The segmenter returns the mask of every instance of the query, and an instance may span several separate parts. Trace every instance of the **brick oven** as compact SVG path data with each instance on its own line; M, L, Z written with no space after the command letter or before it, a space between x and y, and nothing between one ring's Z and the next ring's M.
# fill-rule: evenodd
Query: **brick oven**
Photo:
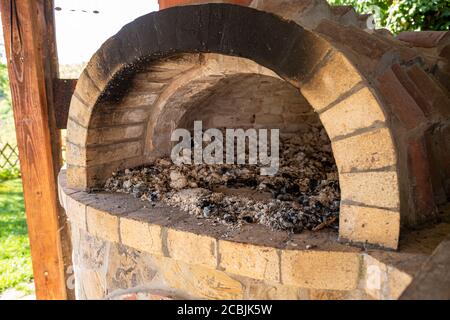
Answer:
M166 299L189 298L226 299L287 299L356 298L397 299L408 285L421 255L397 252L401 230L437 219L437 206L447 201L450 194L449 158L443 151L449 140L449 90L447 57L439 55L449 37L440 39L439 46L426 50L408 42L396 39L382 30L366 30L368 17L359 15L345 7L330 8L325 1L256 1L249 6L219 3L179 6L142 16L124 27L104 44L92 58L79 80L72 99L67 127L67 169L59 174L60 198L71 223L76 294L78 299ZM280 129L280 134L290 139L308 136L318 148L328 148L327 171L314 181L314 188L331 176L337 206L334 211L318 200L324 218L297 232L289 228L276 228L244 220L237 229L207 215L200 217L192 214L191 207L178 207L151 197L152 192L136 191L136 173L155 161L168 158L172 149L171 134L177 128L193 129L194 121L201 120L204 128ZM177 191L192 201L199 181L187 181L190 169L184 170L182 187L173 187L174 176L169 172L170 198ZM246 187L228 184L220 192L231 192L236 199L258 197L259 180ZM296 203L304 191L297 186L286 199L275 193L277 203ZM115 177L121 177L119 193L107 188ZM148 167L143 172L158 179L163 178ZM293 171L307 170L307 162L299 166L291 165Z

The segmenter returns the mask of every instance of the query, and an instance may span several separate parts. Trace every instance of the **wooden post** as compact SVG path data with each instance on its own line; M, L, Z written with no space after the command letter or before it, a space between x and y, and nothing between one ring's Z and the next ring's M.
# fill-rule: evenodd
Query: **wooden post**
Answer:
M46 78L46 83L47 103L49 119L48 125L50 130L52 149L53 166L55 173L55 193L58 198L57 181L57 176L63 164L61 135L56 118L56 103L55 99L56 93L54 92L55 86L54 84L59 81L59 65L57 52L55 23L54 12L54 0L37 0L38 19L38 25L43 29L37 34L41 36L40 40L43 44L42 58L44 66L44 74ZM67 298L71 300L75 299L75 293L74 289L66 285L71 282L69 278L73 276L72 255L72 246L70 234L70 229L66 214L64 210L60 205L58 200L58 211L59 233L61 240L62 252L65 272L64 274L65 278Z
M47 88L49 79L45 72L46 68L47 50L46 36L42 34L47 28L43 24L43 15L45 11L40 6L42 2L34 0L0 0L0 4L8 63L9 76L12 94L13 106L20 160L33 267L37 299L67 299L62 246L59 221L59 208L56 183L57 169L60 165L55 163L55 140L58 135L53 131L54 115L49 114L49 104Z

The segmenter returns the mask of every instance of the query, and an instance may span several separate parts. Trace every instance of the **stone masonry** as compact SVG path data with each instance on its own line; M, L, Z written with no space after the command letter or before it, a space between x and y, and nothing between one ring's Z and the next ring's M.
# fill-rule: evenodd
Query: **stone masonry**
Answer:
M235 234L228 234L225 227L206 221L201 227L195 218L185 212L164 206L146 208L144 203L128 195L101 193L90 194L67 187L66 173L62 172L59 178L60 199L69 216L73 243L74 281L77 299L282 299L340 299L397 299L412 281L415 274L428 256L419 252L390 254L379 250L367 251L337 243L334 233L300 234L287 236L284 232L273 231L262 226L249 226L244 230Z
M397 39L384 30L367 30L367 16L358 15L349 7L332 8L323 0L254 0L249 7L221 3L174 7L138 18L105 43L94 56L79 79L71 104L68 124L67 185L78 193L100 186L113 171L144 164L152 157L166 154L171 149L167 139L172 129L190 123L199 117L209 126L278 127L287 132L299 132L304 125L321 123L330 137L338 170L342 196L339 234L340 240L398 249L400 227L417 226L437 219L437 207L450 199L450 87L449 51L450 37L446 34L427 42L418 36L400 35ZM194 265L216 273L214 278L229 282L233 290L220 298L258 297L261 292L283 292L281 296L290 296L292 287L366 294L371 291L360 286L362 265L368 258L359 254L335 253L322 259L314 253L283 252L272 248L246 247L244 260L225 259L217 266L217 258L244 251L237 245L202 238L203 254L195 261L190 261L185 247L177 248L181 243L199 244L197 237L184 235L182 240L177 240L177 232L158 228L145 241L145 253L163 238L165 246L155 248L163 258L138 254L140 244L139 239L124 240L124 233L114 228L148 229L133 222L128 222L106 210L87 209L85 216L74 212L95 200L86 195L83 201L66 200L67 214L86 228L75 231L74 251L91 252L88 239L93 236L112 255L139 256L149 268L135 276L142 280L122 285L139 289L144 282L146 290L168 290L166 286L153 285L153 278L159 279L166 263L190 276L198 270L189 269ZM78 289L81 297L111 297L122 289L118 282L110 287L105 276L84 266L97 262L80 260L79 283L87 279L96 279L102 283L102 292L85 293L99 288ZM327 264L344 263L342 269L350 272L341 283L332 286L310 273L317 266L300 264L304 253L313 264L318 258L323 275L328 273ZM169 290L170 294L209 297L191 287L179 291ZM259 276L258 258L273 263ZM181 286L180 279L165 280L165 284L178 281L171 289ZM303 272L310 275L307 279L297 276ZM108 264L102 264L99 269L108 271ZM211 1L194 1L199 4Z

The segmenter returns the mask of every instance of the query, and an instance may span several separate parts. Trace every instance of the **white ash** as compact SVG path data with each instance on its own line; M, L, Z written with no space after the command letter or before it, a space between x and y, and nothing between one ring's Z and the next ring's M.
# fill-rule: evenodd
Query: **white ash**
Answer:
M151 202L162 201L168 205L178 207L201 219L212 219L236 228L243 223L260 223L276 230L286 230L290 232L300 232L305 229L316 230L326 227L337 228L339 211L340 197L337 169L332 154L330 142L324 130L314 128L311 132L293 136L282 136L280 143L280 168L278 174L272 177L260 175L260 167L256 165L188 165L178 166L166 159L158 159L145 166L113 173L112 177L106 181L104 190L131 194L137 198Z

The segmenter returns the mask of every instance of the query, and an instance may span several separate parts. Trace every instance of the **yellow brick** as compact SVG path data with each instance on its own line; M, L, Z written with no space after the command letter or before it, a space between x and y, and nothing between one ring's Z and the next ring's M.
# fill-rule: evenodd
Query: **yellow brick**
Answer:
M71 100L69 112L69 118L74 120L81 125L85 127L88 127L91 115L92 109L85 105L83 101L80 100L77 96L73 96Z
M98 210L88 206L87 209L87 220L88 232L93 235L104 240L115 242L119 242L119 218L109 213Z
M162 235L162 227L144 222L126 218L120 218L120 229L121 239L123 244L138 250L158 255L163 255L162 242L161 233Z
M67 125L67 138L68 136L70 140L69 142L80 146L84 146L86 143L88 134L88 130L84 127L81 126L73 120L69 119Z
M385 117L383 112L375 97L367 87L365 87L340 103L320 115L321 120L329 135L330 139L350 134L359 129L368 128L376 124L383 123L385 122Z
M86 153L87 158L86 162L91 166L111 163L112 162L139 156L142 155L143 149L142 143L139 141L132 141L124 143L118 143L110 146L104 147L89 147Z
M330 58L328 62L313 75L309 81L301 85L301 91L313 108L318 112L325 108L333 102L340 96L344 94L351 89L358 83L362 81L362 78L356 70L346 58L340 53L335 52Z
M67 181L68 187L74 188L85 189L87 186L87 175L86 168L84 167L79 167L68 165L67 168Z
M332 290L352 290L356 288L359 279L360 261L358 253L335 252L325 251L309 251L283 250L281 256L281 266L282 280L283 284L313 289Z
M198 265L216 268L217 264L216 239L209 237L172 229L167 229L167 249L171 258L193 265Z
M397 161L395 148L388 128L382 128L377 130L340 140L332 143L334 157L340 173L346 173L354 171L372 170L395 166Z
M340 236L344 238L357 242L376 244L388 248L397 249L400 230L400 213L392 211L374 208L345 205L341 205L340 212Z
M86 155L87 157L87 151L85 147L72 144L73 143L67 143L66 147L67 149L67 164L71 166L77 166L79 167L86 166L87 160Z
M121 140L137 138L141 137L144 132L144 125L132 125L125 127L116 127L96 129L92 129L89 133L87 144L106 144L116 142Z
M164 279L170 287L180 290L198 299L230 300L243 299L243 288L242 284L225 273L220 271L205 267L189 265L175 260L164 258L156 258L155 260L163 274Z
M394 170L390 172L375 172L340 174L341 199L344 201L350 201L366 205L367 206L374 206L382 208L399 208L399 195L397 174Z
M97 84L93 82L88 73L87 73L85 69L78 79L76 88L75 92L84 102L88 104L88 107L92 107L97 100L100 95L100 88L98 88Z
M238 275L246 276L251 278L278 282L280 281L279 268L279 257L276 249L272 248L227 241L219 241L220 267L224 269L227 272Z
M324 290L316 290L312 289L310 293L310 300L346 300L346 299L348 295L348 291L344 291Z
M70 223L74 226L76 226L81 229L86 230L86 205L73 199L72 197L68 196L67 195L66 202L66 206L65 210Z

